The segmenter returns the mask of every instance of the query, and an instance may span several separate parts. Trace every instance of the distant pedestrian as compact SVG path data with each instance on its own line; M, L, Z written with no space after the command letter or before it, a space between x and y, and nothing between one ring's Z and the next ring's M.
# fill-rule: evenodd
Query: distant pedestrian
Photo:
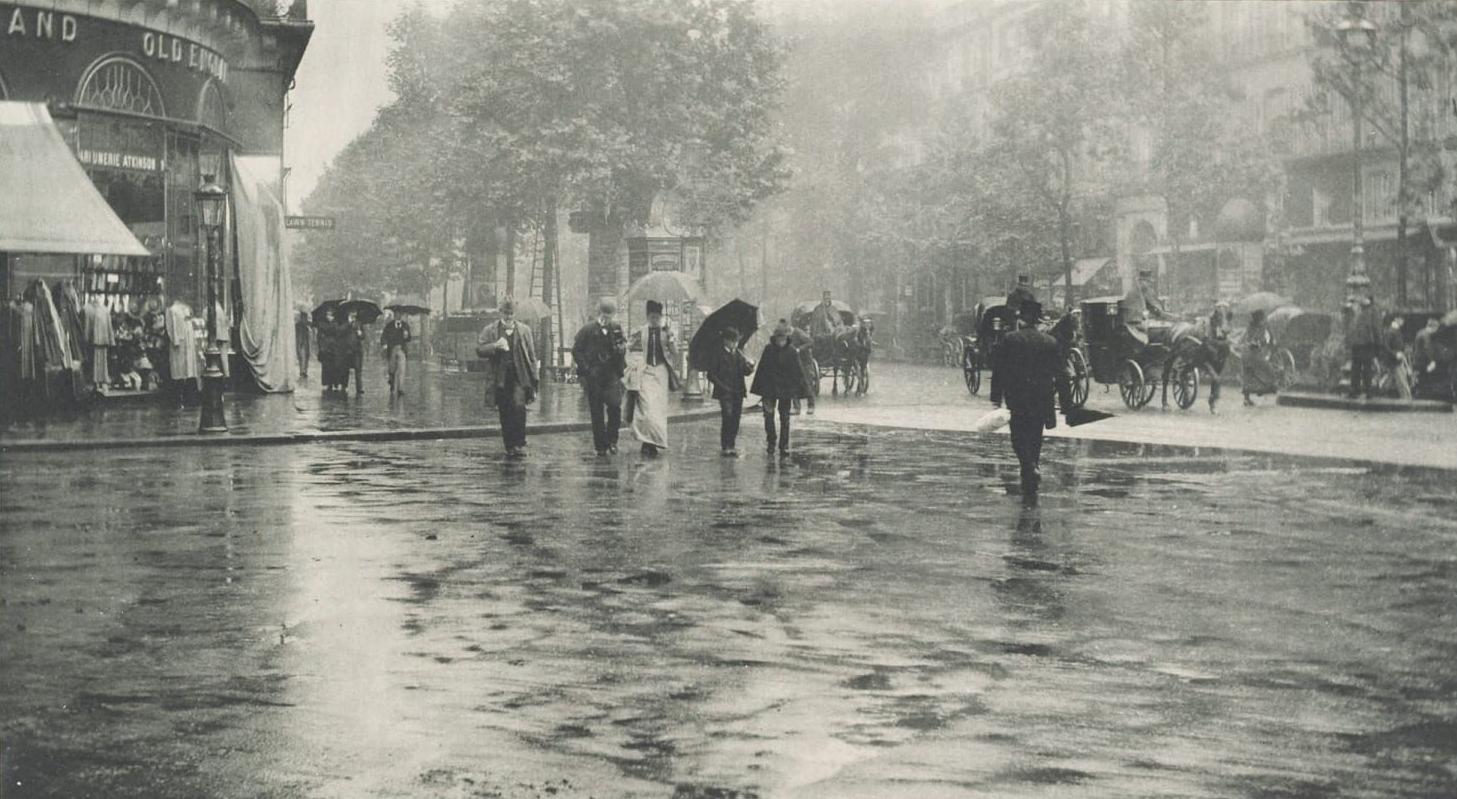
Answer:
M404 384L407 373L407 345L412 341L413 335L411 327L405 319L392 315L385 323L381 336L381 343L385 350L390 397L404 395Z
M1400 398L1404 400L1412 400L1411 373L1405 350L1405 342L1402 332L1404 318L1396 314L1389 322L1388 326L1383 332L1378 357L1382 365L1390 376Z
M357 397L363 395L363 369L365 332L356 312L350 312L345 323L346 330L341 337L343 346L343 372L342 390L347 393L349 381L349 373L352 368Z
M347 378L348 367L346 361L348 348L347 338L352 334L346 321L337 319L334 308L326 308L317 332L318 345L317 354L321 368L321 381L325 392L341 391Z
M522 457L526 448L526 406L534 400L538 389L538 364L534 350L534 343L530 328L514 320L514 301L506 299L499 304L500 320L485 326L477 337L477 354L488 363L487 396L497 407L505 451L508 457Z
M1023 300L1015 330L1004 336L994 355L995 365L1002 382L1002 397L1010 417L1010 433L1013 449L1019 461L1021 485L1025 496L1035 496L1040 486L1040 456L1045 430L1056 428L1055 400L1066 410L1071 403L1056 339L1036 329L1041 307L1034 301Z
M615 318L617 307L613 298L603 298L599 304L597 317L584 325L575 336L572 352L579 380L583 387L592 424L594 448L598 457L617 453L622 411L627 344L625 333Z
M806 407L808 415L814 415L816 400L819 391L820 377L820 368L816 355L813 337L803 330L791 326L789 340L798 357L803 388L802 393L793 400L791 413L798 416L801 411L801 399ZM824 356L829 357L828 353Z
M737 457L736 441L739 430L744 400L747 393L744 378L753 371L753 365L738 347L739 333L735 328L727 327L721 331L722 347L714 352L706 365L707 378L712 386L712 397L719 402L721 418L720 435L721 455L728 457Z
M1371 296L1366 296L1357 301L1355 310L1346 332L1346 341L1351 361L1351 378L1348 397L1353 399L1364 393L1366 398L1371 398L1374 391L1373 383L1375 363L1382 336L1379 322Z
M308 313L301 310L296 314L295 323L295 344L300 378L307 379L308 375L308 365L312 355L311 341L313 332Z
M1203 349L1203 359L1208 367L1210 386L1208 405L1211 414L1217 414L1217 405L1221 391L1221 376L1231 350L1229 339L1231 330L1230 307L1228 302L1221 300L1216 303L1207 325L1206 338Z
M1274 339L1266 324L1266 313L1262 310L1253 310L1251 320L1245 331L1242 344L1244 351L1242 357L1242 390L1246 407L1255 405L1251 395L1260 396L1277 393L1279 379L1272 361L1274 350Z
M666 323L663 316L663 304L649 299L646 304L648 323L633 332L629 344L629 352L634 354L634 384L636 388L636 400L632 420L632 429L635 437L640 441L643 454L653 456L667 448L667 425L669 394L681 388L678 366L679 356L674 332Z
M779 453L786 456L790 450L790 420L792 403L809 394L798 352L792 337L794 330L785 319L780 319L772 332L770 341L765 347L759 360L750 392L762 397L767 454L773 455L777 444ZM776 414L779 422L776 437Z

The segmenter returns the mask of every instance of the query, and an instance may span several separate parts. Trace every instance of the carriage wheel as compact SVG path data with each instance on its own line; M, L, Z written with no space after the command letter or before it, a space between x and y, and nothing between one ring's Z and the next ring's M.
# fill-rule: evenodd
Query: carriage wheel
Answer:
M1147 404L1152 395L1152 387L1146 382L1143 370L1136 361L1128 360L1124 364L1120 372L1118 381L1121 395L1126 406L1135 411Z
M1286 390L1294 384L1297 376L1297 371L1293 353L1285 348L1278 348L1273 355L1272 364L1277 372L1277 387L1281 390Z
M980 369L975 356L973 352L968 352L964 355L963 364L964 382L970 394L974 396L978 394L981 386L981 376Z
M1182 410L1186 410L1193 406L1197 399L1200 385L1200 376L1198 367L1182 359L1175 362L1171 368L1172 389L1177 406Z
M1071 401L1074 408L1082 408L1086 402L1090 389L1091 378L1085 358L1079 349L1071 349L1068 355L1068 364L1071 375L1070 379Z

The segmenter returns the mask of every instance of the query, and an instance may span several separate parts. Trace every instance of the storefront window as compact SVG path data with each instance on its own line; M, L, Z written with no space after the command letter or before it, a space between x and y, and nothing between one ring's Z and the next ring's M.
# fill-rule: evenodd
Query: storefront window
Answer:
M151 76L136 62L121 56L111 56L102 60L90 68L83 79L77 97L78 105L91 108L122 111L156 117L165 117L166 113L160 91Z
M80 275L82 292L103 295L112 307L122 309L138 305L161 290L168 240L162 127L157 123L120 119L98 114L81 114L75 122L74 137L77 156L95 185L117 216L154 255L148 258L99 256L82 260Z

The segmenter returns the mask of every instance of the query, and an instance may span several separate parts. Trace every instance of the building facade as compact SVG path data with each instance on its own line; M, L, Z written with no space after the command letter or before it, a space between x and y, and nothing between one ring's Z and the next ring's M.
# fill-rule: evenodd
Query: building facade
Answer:
M313 29L304 0L285 5L268 0L10 0L0 3L0 99L45 104L72 151L112 209L150 253L149 257L72 254L0 253L0 291L10 294L31 280L75 280L84 294L104 294L110 306L120 311L153 297L179 297L203 309L204 263L193 193L208 174L227 186L235 157L276 156L278 184L281 188L286 96ZM236 286L237 261L230 249L223 261Z
M1172 231L1163 197L1133 194L1114 198L1112 218L1084 221L1108 229L1083 237L1077 258L1113 258L1125 287L1142 268L1156 271L1160 293L1191 310L1260 290L1276 290L1310 307L1335 307L1344 295L1353 235L1355 146L1351 110L1341 95L1319 96L1310 62L1319 43L1311 21L1344 14L1346 3L1244 0L1206 3L1203 38L1212 45L1237 126L1264 136L1278 161L1280 188L1267 196L1227 198L1217 216L1189 221L1187 230ZM954 106L984 132L990 127L991 87L1026 63L1026 17L1046 0L967 0L944 9L935 21L936 58L929 75L928 126ZM1406 307L1445 308L1454 304L1452 179L1454 164L1452 142L1457 140L1457 78L1443 71L1430 86L1409 86L1408 128L1413 142L1434 143L1449 177L1415 197L1417 208L1408 212ZM1375 109L1368 107L1360 154L1363 189L1361 201L1367 266L1377 301L1390 308L1401 304L1397 271L1398 153L1393 110L1399 107L1395 77L1382 80ZM914 276L908 311L921 310L929 323L949 317L965 293L946 265L923 265ZM1382 36L1395 36L1402 3L1369 3L1364 6ZM1089 11L1115 26L1127 22L1130 0L1088 0ZM1148 158L1139 130L1130 124L1126 141L1138 170L1138 157ZM1000 275L993 252L966 266L983 274ZM1056 264L1025 264L1026 270L1041 274L1058 271ZM1385 113L1384 125L1371 124Z

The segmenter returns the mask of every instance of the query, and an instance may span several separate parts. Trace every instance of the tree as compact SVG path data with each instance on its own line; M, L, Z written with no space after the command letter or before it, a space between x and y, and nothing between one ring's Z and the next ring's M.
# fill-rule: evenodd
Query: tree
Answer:
M1113 33L1092 17L1084 6L1055 4L1029 14L1025 31L1030 46L1024 69L995 86L993 136L987 155L996 161L1012 164L1020 171L1022 187L1054 217L1063 276L1071 296L1075 220L1079 212L1107 182L1102 168L1119 154L1120 134L1116 112L1118 95L1108 65L1114 62Z
M1318 46L1311 51L1310 63L1314 88L1307 111L1313 115L1329 114L1331 93L1352 105L1359 97L1363 119L1398 152L1396 296L1399 305L1408 303L1409 256L1407 238L1410 216L1421 211L1424 198L1451 179L1442 154L1450 145L1442 140L1437 120L1448 112L1437 90L1457 68L1457 6L1443 2L1407 2L1392 4L1353 3L1318 9L1307 15L1307 26ZM1346 16L1371 16L1379 27L1370 50L1346 48L1337 38L1336 27ZM1418 112L1414 116L1410 101L1412 88L1419 94ZM1353 61L1359 61L1361 80L1357 85Z

